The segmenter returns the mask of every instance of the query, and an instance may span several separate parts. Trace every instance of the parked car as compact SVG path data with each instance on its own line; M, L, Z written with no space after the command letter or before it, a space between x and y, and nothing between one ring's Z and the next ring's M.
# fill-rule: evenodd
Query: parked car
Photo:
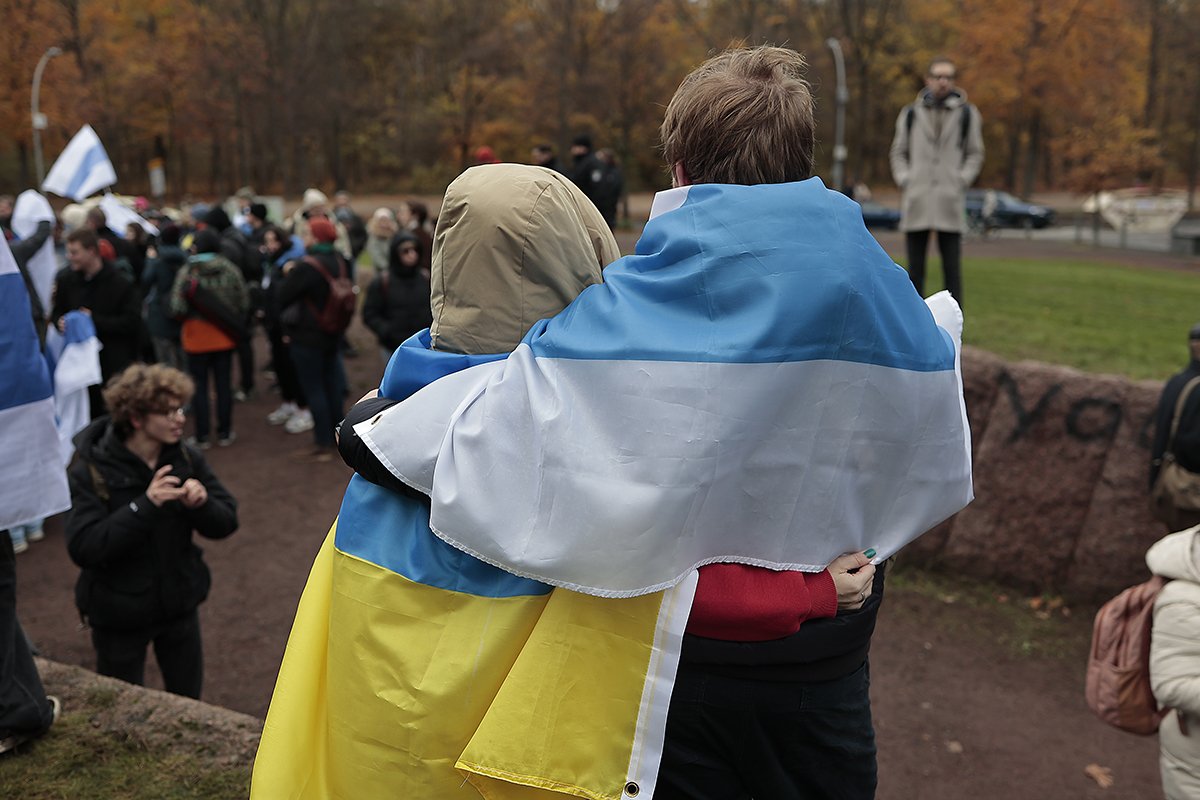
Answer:
M1029 228L1042 229L1054 223L1055 211L1050 208L1028 203L1006 192L996 190L972 189L967 191L965 201L968 224L974 230L1001 228ZM987 197L990 193L994 198L994 206L988 203ZM985 219L984 207L988 207L987 219Z
M861 201L863 218L867 228L878 228L890 230L896 230L899 225L901 215L899 210L887 207L872 201Z

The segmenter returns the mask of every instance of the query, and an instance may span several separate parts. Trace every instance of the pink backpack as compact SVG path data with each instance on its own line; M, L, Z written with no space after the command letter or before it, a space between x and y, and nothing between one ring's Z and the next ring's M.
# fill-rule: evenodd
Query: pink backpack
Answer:
M1101 607L1095 618L1092 643L1087 670L1085 693L1088 705L1102 720L1124 731L1147 736L1156 732L1167 709L1160 709L1151 689L1149 662L1154 603L1166 580L1156 576L1146 582L1127 589Z

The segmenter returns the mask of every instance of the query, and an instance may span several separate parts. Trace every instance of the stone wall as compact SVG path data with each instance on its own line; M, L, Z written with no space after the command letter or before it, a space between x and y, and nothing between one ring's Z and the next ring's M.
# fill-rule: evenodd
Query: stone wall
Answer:
M1069 368L1032 362L1010 363L968 346L963 355L964 389L973 438L975 499L971 505L903 550L903 560L1004 583L1032 591L1060 594L1077 601L1102 600L1148 577L1143 553L1166 532L1148 511L1147 473L1155 410L1162 384L1080 372Z

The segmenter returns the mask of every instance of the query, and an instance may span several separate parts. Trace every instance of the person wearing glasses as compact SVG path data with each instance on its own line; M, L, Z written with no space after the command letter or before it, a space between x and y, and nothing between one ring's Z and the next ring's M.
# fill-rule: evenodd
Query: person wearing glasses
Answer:
M930 63L925 78L925 86L914 101L902 109L897 119L895 135L890 151L891 168L895 182L902 191L900 228L906 233L908 273L918 293L924 296L926 254L931 231L936 232L946 287L961 307L963 303L961 272L961 239L965 226L965 193L979 173L984 157L981 116L977 108L968 102L966 93L955 85L956 67L947 57L937 57Z
M72 506L65 526L69 556L82 569L75 588L76 604L83 620L90 628L98 673L142 686L147 648L152 643L165 688L173 693L199 699L203 680L203 659L198 607L208 596L212 577L193 538L193 531L208 539L223 539L238 528L236 502L197 450L182 441L186 407L194 393L194 382L185 373L165 365L134 364L110 381L102 392L110 415L95 420L76 437L77 456L69 471Z

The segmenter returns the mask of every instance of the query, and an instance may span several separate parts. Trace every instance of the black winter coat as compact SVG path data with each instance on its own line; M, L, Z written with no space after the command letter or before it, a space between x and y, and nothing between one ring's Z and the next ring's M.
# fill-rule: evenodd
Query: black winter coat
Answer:
M209 500L198 509L188 509L175 500L156 508L144 494L155 472L119 440L107 416L94 421L76 437L77 455L68 473L73 504L66 523L67 552L82 569L75 592L78 611L95 627L132 630L172 620L193 611L207 596L212 581L200 549L192 540L193 529L205 538L218 539L231 535L238 527L235 499L217 479L200 453L184 444L164 446L155 470L169 463L182 482L193 476L205 486Z
M56 281L55 298L50 322L54 324L68 312L85 306L90 309L99 340L103 346L100 355L101 372L105 381L122 371L138 358L141 329L141 294L129 278L120 272L109 262L104 262L102 269L90 280L85 279L82 273L67 268L59 272Z
M1160 397L1156 415L1155 431L1151 449L1151 459L1148 484L1153 487L1161 467L1161 460L1166 450L1177 401L1183 389L1190 380L1200 376L1200 361L1192 360L1186 368L1169 379ZM1183 409L1173 447L1174 455L1181 466L1192 472L1200 472L1200 387L1196 387L1189 396Z
M368 287L362 309L363 322L375 335L384 349L393 350L411 335L430 326L432 322L429 279L416 267L407 271L398 259L397 248L407 241L417 244L417 239L406 231L392 237L389 249L389 268L376 277Z
M294 342L303 346L326 350L338 347L340 337L325 332L318 326L316 314L325 304L330 296L329 283L315 267L300 258L283 279L277 294L278 305L284 334ZM306 255L321 262L332 278L336 278L349 268L343 258L327 245L319 245L308 248Z

